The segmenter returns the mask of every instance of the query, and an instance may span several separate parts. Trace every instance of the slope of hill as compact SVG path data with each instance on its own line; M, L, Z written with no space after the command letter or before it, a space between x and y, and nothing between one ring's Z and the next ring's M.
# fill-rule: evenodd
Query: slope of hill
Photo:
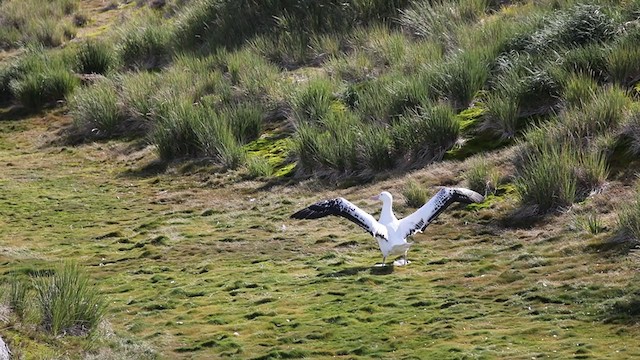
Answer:
M511 2L328 1L324 2L285 1L245 2L196 0L134 3L74 1L60 19L86 18L74 40L52 48L4 46L10 53L0 65L0 96L5 106L0 115L0 256L3 293L16 295L17 283L25 286L21 311L19 296L7 295L0 311L0 333L18 359L268 358L634 358L640 356L640 291L636 249L640 215L636 183L638 126L637 3ZM375 241L346 220L333 218L310 222L291 221L288 214L319 199L341 195L374 213L380 205L367 199L384 189L393 192L399 214L411 212L410 202L451 183L469 186L487 194L485 204L451 209L414 240L410 266L379 268ZM102 324L90 332L67 328L55 335L36 301L38 292L28 287L61 271L60 261L75 260L87 273L108 305Z

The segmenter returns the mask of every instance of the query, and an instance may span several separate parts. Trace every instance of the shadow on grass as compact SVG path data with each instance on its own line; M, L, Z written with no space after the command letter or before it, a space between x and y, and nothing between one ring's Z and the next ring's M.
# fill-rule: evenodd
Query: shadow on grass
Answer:
M518 229L530 229L543 222L548 214L540 213L537 206L533 205L522 205L512 211L500 220L501 225L507 228Z
M170 163L162 160L158 159L150 162L139 168L127 170L120 175L124 177L139 178L146 178L153 177L160 174L165 173Z
M333 277L339 277L354 276L367 271L372 275L388 275L394 272L394 265L389 265L387 266L378 266L366 267L364 266L347 268L334 272L320 274L317 276L330 278Z
M24 119L34 115L42 113L43 109L40 108L36 109L32 109L19 105L4 104L0 104L0 121L16 121Z
M605 319L605 323L622 324L628 325L640 323L640 289L636 289L636 290L627 295L624 296L612 303L612 305L606 310Z
M590 243L585 247L586 251L597 253L607 257L614 256L626 256L634 249L638 247L638 242L634 239L630 237L623 232L618 232L609 238L595 242Z

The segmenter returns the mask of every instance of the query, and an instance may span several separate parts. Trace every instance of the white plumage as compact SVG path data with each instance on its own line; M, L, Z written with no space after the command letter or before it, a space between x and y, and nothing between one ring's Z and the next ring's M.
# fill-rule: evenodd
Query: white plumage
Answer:
M470 203L482 202L485 198L476 192L465 188L452 188L444 187L424 205L410 215L402 219L397 219L392 210L392 195L388 192L384 191L372 199L382 200L382 211L378 220L349 201L341 197L318 202L293 214L290 218L301 219L314 219L332 215L344 217L357 224L371 234L377 241L383 256L383 266L388 256L403 255L403 261L397 265L403 265L408 263L406 256L411 244L406 241L407 237L422 231L443 211L453 202Z

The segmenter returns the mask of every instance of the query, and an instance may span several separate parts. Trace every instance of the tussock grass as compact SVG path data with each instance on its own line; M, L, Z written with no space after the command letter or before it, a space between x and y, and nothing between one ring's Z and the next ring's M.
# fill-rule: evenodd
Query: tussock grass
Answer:
M55 0L44 2L33 0L5 0L0 3L0 48L7 49L16 48L25 45L40 45L48 47L57 47L75 36L75 28L68 17L78 9L79 0Z
M311 123L320 121L331 113L335 98L334 94L335 84L328 79L320 77L309 80L308 85L300 90L292 99L292 106L295 119L299 122L307 122Z
M487 7L487 0L475 0L463 2L445 0L432 2L415 1L406 9L401 10L400 22L405 29L412 34L419 37L438 41L448 48L452 49L457 43L456 33L458 28L468 23L474 22L483 14Z
M356 130L359 124L358 119L350 112L336 111L327 113L319 124L305 123L300 123L295 134L293 150L299 160L299 168L306 173L321 173L354 174L359 170L357 158L357 139Z
M574 225L576 228L594 235L604 232L606 229L601 217L596 213L589 213L584 215L578 216L574 219Z
M214 114L209 108L196 108L190 103L183 100L176 99L169 103L163 104L158 110L158 118L153 130L150 135L150 142L155 145L160 157L165 160L171 160L183 157L195 157L202 154L203 150L199 143L199 134L204 121L208 121L208 116Z
M626 87L635 83L640 79L640 69L637 64L640 62L640 50L637 45L640 38L640 30L634 29L625 36L619 39L613 45L606 58L607 69L612 81L621 86Z
M248 174L250 178L267 178L273 176L275 170L268 160L262 157L258 156L250 156L247 161L247 168Z
M113 46L105 41L99 40L88 40L79 45L76 51L77 71L83 74L106 74L111 70L115 68L117 59L115 55Z
M591 138L598 135L619 127L623 120L625 111L630 104L630 100L627 96L625 91L616 86L599 88L586 102L582 108L577 111L563 113L563 123L570 129L578 134L578 136L587 137Z
M224 117L235 137L241 143L247 143L257 138L262 133L263 127L263 119L264 109L260 104L254 103L240 103L242 104L232 105L226 108L221 111L221 116Z
M277 68L255 52L248 49L230 52L220 52L218 55L222 64L225 68L227 74L230 78L233 85L239 86L244 89L247 95L253 98L264 98L272 89L277 81L279 72Z
M586 75L590 76L599 82L603 82L607 80L609 70L608 69L608 59L610 48L603 46L600 44L586 44L588 45L572 48L565 51L562 56L562 68L572 73Z
M552 124L545 127L535 128L526 135L528 148L518 169L515 183L517 191L523 204L535 206L539 212L543 213L560 208L565 208L584 198L604 183L608 175L606 159L603 153L591 150L583 145L581 137L574 134L568 134L576 137L559 136L553 132L555 128Z
M417 166L425 164L441 159L446 151L450 149L457 142L460 131L460 125L458 120L454 115L453 109L449 106L444 104L435 104L431 106L412 111L407 115L400 118L393 124L391 131L395 152L404 158L406 163L411 166Z
M173 31L171 25L164 22L156 14L150 13L145 13L126 23L126 25L118 29L118 34L117 47L120 60L124 66L130 69L148 70L153 69L157 69L166 64L171 56L173 41Z
M581 108L588 104L595 95L598 84L593 78L587 75L579 74L573 74L568 77L567 82L564 88L564 93L563 97L567 106L571 108Z
M36 293L37 305L41 312L43 327L55 335L65 334L84 335L94 331L102 320L106 310L106 303L97 288L91 284L88 276L76 263L67 263L62 266L50 277L34 277L33 282Z
M465 172L463 176L468 188L486 196L486 195L495 193L500 181L500 174L498 170L490 165L486 157L481 156L472 160L467 171Z
M629 141L629 150L632 154L636 155L640 154L640 110L636 107L632 107L632 108L622 125L620 131L622 136L626 137Z
M76 128L87 137L107 138L124 133L128 135L135 133L134 129L129 127L125 128L123 126L126 119L119 99L117 86L114 81L108 79L104 79L91 86L80 89L70 98L69 105L70 113L74 119Z
M156 73L144 72L132 73L123 75L120 79L122 84L123 108L123 112L131 119L139 121L145 121L152 118L155 109L158 105L158 100L153 96L157 94L160 80Z
M175 99L171 103L162 105L159 109L158 119L150 135L150 140L156 147L158 153L162 159L167 160L202 157L208 158L213 162L226 168L234 169L244 164L246 160L246 152L236 138L230 126L230 121L226 114L222 114L206 106L194 106L183 99Z
M28 294L32 287L31 284L23 279L15 278L9 285L8 297L7 301L12 311L17 315L19 319L24 319L30 302L29 299Z
M488 52L484 51L472 51L459 53L452 57L447 61L435 67L432 71L434 71L435 82L434 87L440 97L448 100L455 109L462 109L467 107L478 91L482 89L487 81L489 76L488 59Z
M393 141L389 132L386 128L376 125L370 125L368 126L363 126L362 132L359 135L359 148L360 156L366 169L376 172L386 171L393 169L396 164L396 160L393 155Z
M427 99L428 89L420 86L413 87L412 84L420 84L421 79L416 79L408 83L402 83L392 74L388 74L375 79L368 80L349 86L342 95L343 101L362 118L368 120L373 120L388 121L391 117L396 116L403 112L405 107L418 105L421 101L416 101L415 98ZM414 88L420 90L419 94L411 94Z
M627 202L618 209L617 230L619 235L635 243L640 243L640 196L637 189L634 197Z
M35 109L59 100L63 100L65 96L71 93L80 82L71 72L71 66L68 62L63 53L45 54L41 48L35 48L28 51L9 72L6 76L11 79L9 85L13 98L17 99L24 106Z
M402 194L404 196L406 205L412 208L418 208L424 205L428 199L429 195L428 191L419 183L414 180L409 180L405 185L403 189Z
M525 32L512 41L509 50L523 51L533 54L541 54L551 50L563 48L571 48L610 41L615 36L616 26L615 20L612 16L605 12L602 6L593 4L577 4L560 11L556 11L550 16L543 16L530 18L536 23L534 32L529 33Z

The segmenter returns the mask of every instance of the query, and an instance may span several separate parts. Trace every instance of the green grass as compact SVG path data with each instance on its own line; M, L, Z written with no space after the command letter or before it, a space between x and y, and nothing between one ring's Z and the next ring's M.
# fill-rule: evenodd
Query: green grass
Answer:
M57 59L44 59L44 55L26 55L29 56L39 57L33 60L25 60L26 63L17 76L9 84L13 98L26 107L32 109L37 109L63 99L77 87L80 81L73 75L68 66L63 60Z
M404 187L402 195L405 197L405 202L408 207L415 208L419 208L427 202L429 194L427 190L419 183L415 181L409 181Z
M168 61L172 51L173 32L170 24L162 22L160 17L152 13L145 13L128 22L123 26L117 29L118 34L117 47L121 63L126 67L132 69L144 70L157 69L166 64Z
M109 44L103 41L93 40L89 40L84 42L78 47L76 55L77 61L77 72L84 74L106 74L111 70L116 67L116 58L114 55L114 48Z
M31 45L42 45L48 47L57 47L75 36L75 28L67 17L77 11L79 4L79 0L56 0L43 3L32 0L23 1L15 0L6 0L0 3L0 10L3 20L0 26L0 48L7 49L18 48L26 44Z
M64 333L69 333L77 335L86 334L96 330L106 311L106 304L105 300L90 281L90 277L76 264L67 262L64 266L60 266L51 277L35 277L33 283L36 294L36 302L42 316L41 325L55 336Z
M259 190L263 183L223 181L229 174L198 173L193 175L159 174L141 178L127 175L131 164L110 156L110 151L123 154L129 143L87 144L76 147L48 147L45 151L30 142L35 131L47 131L37 119L28 119L26 128L13 128L7 123L0 124L2 140L10 145L0 152L2 163L13 162L0 175L3 188L0 236L6 239L0 257L6 265L1 275L5 282L19 271L34 273L52 268L58 260L74 258L90 273L101 293L110 300L105 318L123 339L106 338L93 353L96 358L108 358L109 351L122 353L116 358L171 358L260 357L293 354L315 357L338 356L421 357L427 348L433 356L447 358L452 354L478 357L519 358L547 353L572 358L577 348L585 348L592 357L606 357L614 349L632 357L640 355L633 343L638 334L630 308L636 286L635 267L630 258L585 251L585 236L565 228L565 218L550 218L545 232L499 228L499 236L483 223L501 215L500 207L514 203L506 196L491 207L470 211L452 207L422 234L415 235L409 266L382 273L370 266L381 259L370 236L338 218L294 223L287 216L297 209L319 199L343 194L367 211L375 211L379 205L364 199L389 186L400 188L409 180L403 176L382 187L381 183L363 184L339 191L321 188L311 191L306 186L277 186L268 191ZM52 338L44 347L28 346L29 341L17 342L21 334L10 328L2 337L27 357L85 353L72 337ZM415 173L423 184L440 184L437 167ZM148 155L136 163L141 166L154 157ZM432 341L424 345L424 334L429 334ZM398 213L408 211L398 205Z
M619 210L617 221L617 230L620 235L635 244L637 244L640 240L640 199L636 190L636 192L632 198L627 201Z
M464 179L466 182L468 188L482 194L492 194L497 191L500 180L500 174L497 168L490 165L486 157L483 156L473 159L468 170L464 174Z
M568 141L562 143L543 133L537 144L538 147L528 153L520 166L515 183L517 191L523 204L535 206L538 212L543 213L561 208L567 208L575 202L580 201L604 183L608 175L606 160L602 153L583 148Z
M216 358L541 358L638 358L638 283L636 255L608 227L620 216L634 171L634 160L637 104L631 42L638 7L635 2L578 4L574 1L514 2L421 2L364 0L319 2L273 0L258 2L200 0L169 2L165 10L138 9L133 3L100 14L91 10L79 43L59 52L9 52L0 65L0 95L8 106L17 102L11 87L51 66L79 73L77 51L88 38L115 44L119 59L106 69L107 78L55 99L69 104L31 116L19 106L0 109L0 239L0 287L16 299L36 292L10 287L14 279L29 275L51 280L59 261L74 260L96 280L93 288L109 300L103 324L90 338L73 336L68 329L56 337L46 332L35 307L26 305L24 317L10 315L2 331L16 358L159 359ZM484 203L472 206L453 205L422 233L413 236L409 267L372 267L381 258L374 240L347 220L334 217L312 221L291 221L289 214L318 200L343 196L376 217L379 204L367 199L384 189L395 193L398 218L413 211L400 195L415 201L442 186L469 186L488 195ZM66 111L86 117L84 141L111 131L107 139L58 145L70 122ZM407 12L422 6L435 23L408 22ZM105 48L86 51L86 64L102 63ZM428 25L445 31L419 36L411 29ZM120 37L101 25L116 19ZM523 216L531 206L545 217ZM82 1L80 13L95 4Z
M89 87L79 89L71 98L69 102L70 113L74 120L77 131L86 137L105 138L111 137L123 133L133 133L132 129L126 129L123 127L126 119L119 103L119 98L115 82L107 79L105 79Z

